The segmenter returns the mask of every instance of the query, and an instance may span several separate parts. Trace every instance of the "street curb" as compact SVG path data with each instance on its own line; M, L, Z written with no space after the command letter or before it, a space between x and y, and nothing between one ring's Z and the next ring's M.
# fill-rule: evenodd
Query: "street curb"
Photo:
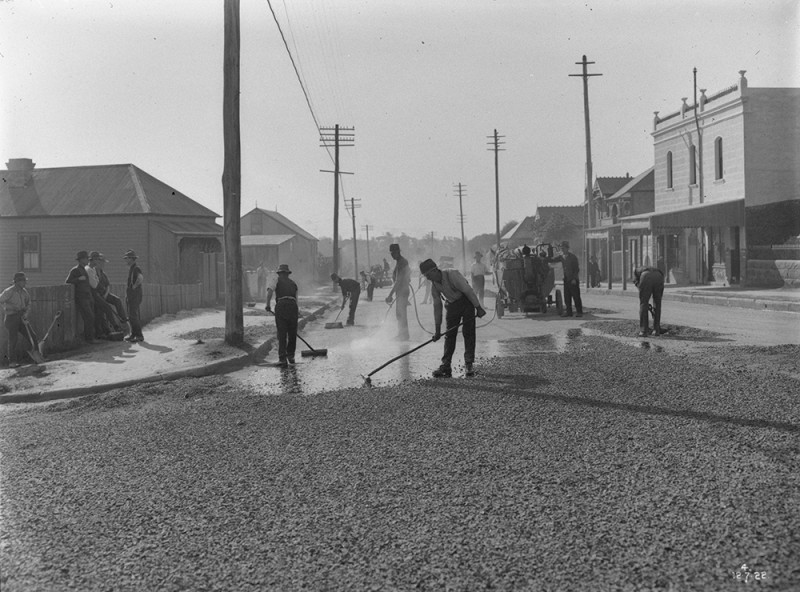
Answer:
M276 343L276 337L271 337L256 348L231 358L215 362L142 377L115 382L52 390L48 391L0 394L0 405L14 403L32 403L79 397L151 382L170 381L187 377L201 377L219 373L225 373L242 368L264 358ZM309 322L314 320L326 312L335 301L331 301L298 321L298 328L302 329Z
M710 295L700 294L696 292L680 293L665 291L663 300L686 302L697 304L713 305L719 307L731 307L784 312L800 312L800 302L777 299L773 299L754 297ZM638 297L638 291L614 290L592 288L585 291L585 295L600 296L617 296Z

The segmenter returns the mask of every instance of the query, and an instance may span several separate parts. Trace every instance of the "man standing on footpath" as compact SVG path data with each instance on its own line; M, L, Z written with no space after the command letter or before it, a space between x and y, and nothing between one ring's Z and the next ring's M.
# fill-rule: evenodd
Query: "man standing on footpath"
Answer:
M13 277L13 284L0 293L0 304L4 312L4 325L8 333L8 360L10 368L15 368L20 366L16 354L18 335L21 334L29 341L32 352L37 346L38 340L35 334L29 333L30 325L25 322L31 303L31 299L26 287L27 278L24 272L16 272Z
M637 267L634 271L634 283L639 291L640 308L639 312L640 316L640 328L639 337L645 337L650 333L649 328L649 302L652 296L653 304L653 333L659 336L662 332L660 325L662 296L663 297L665 282L663 273L660 269L651 267Z
M452 377L451 362L457 339L457 327L461 322L465 349L464 356L466 376L474 376L473 366L475 354L476 338L476 330L475 317L482 318L486 313L476 295L464 277L455 269L440 270L432 259L427 259L420 264L420 271L432 284L432 297L434 310L435 330L433 341L437 341L441 336L442 312L442 298L446 303L446 329L444 349L441 366L432 373L435 378Z
M92 288L86 268L89 262L89 255L88 251L79 251L76 255L77 265L71 269L65 283L74 285L74 296L77 309L82 319L84 327L84 339L87 343L92 344L101 343L96 339L95 326L94 297Z
M564 241L559 244L562 252L561 255L548 259L548 263L554 263L561 262L563 271L564 298L566 311L560 316L565 317L573 317L572 309L573 299L576 310L576 317L583 317L582 302L580 293L579 266L579 261L575 254L570 252L570 246L568 241Z
M290 364L295 364L295 357L299 310L297 300L298 287L294 281L289 278L291 271L288 264L280 264L276 274L267 285L266 305L265 310L272 313L271 302L273 293L276 297L276 304L274 314L277 333L279 362L279 367L286 368Z
M334 272L330 277L334 283L339 285L343 298L341 308L343 309L348 298L350 299L349 315L346 324L350 326L354 325L354 319L361 288L359 282L353 279L343 279Z
M402 257L399 244L390 244L390 255L397 262L393 271L393 285L391 290L385 301L391 305L393 296L396 296L395 304L398 329L398 334L396 338L399 340L409 340L409 334L407 312L407 308L409 303L411 272L408 262L404 257Z
M129 268L126 289L126 298L128 313L128 319L130 326L131 332L129 336L124 339L130 342L139 342L144 341L141 324L140 313L140 308L143 296L143 283L144 277L142 272L137 263L137 255L133 250L129 250L124 254L124 259Z

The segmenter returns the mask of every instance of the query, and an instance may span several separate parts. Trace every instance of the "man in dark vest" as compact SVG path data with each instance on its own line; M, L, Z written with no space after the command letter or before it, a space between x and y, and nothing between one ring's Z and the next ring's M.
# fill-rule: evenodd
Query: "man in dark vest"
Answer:
M280 264L276 274L268 284L265 310L272 313L271 304L273 293L277 299L274 311L278 342L279 365L283 368L295 363L295 357L299 310L297 300L298 285L288 277L292 273L287 264Z
M126 297L128 313L128 320L130 327L132 333L125 339L130 342L139 342L144 341L141 324L140 312L140 308L143 296L143 283L144 277L142 272L137 263L137 255L133 250L129 250L124 254L124 259L129 268L126 291Z
M77 265L71 269L65 281L65 283L74 285L74 296L77 310L82 319L84 328L84 339L87 343L94 344L100 342L96 339L95 326L94 295L86 267L89 262L89 255L88 251L79 251L76 256Z
M349 315L346 324L350 326L354 325L354 319L360 293L360 286L359 282L353 279L345 279L334 273L330 276L334 283L339 285L343 298L341 308L343 309L348 298L350 299Z
M663 272L660 269L651 267L637 267L634 271L634 283L639 290L640 310L640 331L638 335L645 338L649 333L649 310L650 306L649 302L652 296L653 304L653 335L660 335L662 332L660 325L662 296L663 297L665 281Z
M559 244L562 252L561 255L548 259L548 263L554 263L561 262L563 271L564 302L566 310L561 316L568 317L573 317L572 305L574 300L576 311L575 317L583 317L582 301L581 299L579 274L580 270L578 258L575 254L570 252L570 245L568 241L564 241Z

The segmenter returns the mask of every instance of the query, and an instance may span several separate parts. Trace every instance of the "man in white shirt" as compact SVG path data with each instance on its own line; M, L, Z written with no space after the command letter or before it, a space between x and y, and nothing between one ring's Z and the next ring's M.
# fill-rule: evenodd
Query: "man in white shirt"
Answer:
M487 267L482 261L483 255L480 251L476 251L475 256L474 255L475 261L472 265L471 270L471 274L472 286L476 294L481 305L483 306L484 300L485 276L489 274L489 271Z
M442 299L446 304L446 326L444 352L440 367L433 372L433 376L439 378L452 376L451 362L456 343L458 325L462 323L465 349L464 356L466 376L474 376L473 364L475 355L476 335L475 317L482 318L486 313L473 290L461 273L454 269L440 270L432 259L427 259L420 264L420 273L432 283L431 290L434 310L435 330L433 340L437 341L441 336L442 312Z

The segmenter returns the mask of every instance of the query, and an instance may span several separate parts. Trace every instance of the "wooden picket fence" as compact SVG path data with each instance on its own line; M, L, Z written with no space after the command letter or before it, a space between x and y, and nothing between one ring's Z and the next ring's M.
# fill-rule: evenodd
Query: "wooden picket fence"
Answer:
M38 337L42 339L59 311L63 313L55 323L46 342L45 352L63 352L77 347L82 344L83 327L75 306L73 286L65 284L59 285L27 288L32 300L29 321ZM204 298L203 284L173 285L143 284L143 299L140 309L142 325L162 315L176 313L181 310L188 310L216 305L217 303ZM8 364L8 333L3 329L0 333L0 367ZM112 284L111 291L125 301L125 285ZM22 354L27 344L20 336L18 347L18 359L27 359Z

